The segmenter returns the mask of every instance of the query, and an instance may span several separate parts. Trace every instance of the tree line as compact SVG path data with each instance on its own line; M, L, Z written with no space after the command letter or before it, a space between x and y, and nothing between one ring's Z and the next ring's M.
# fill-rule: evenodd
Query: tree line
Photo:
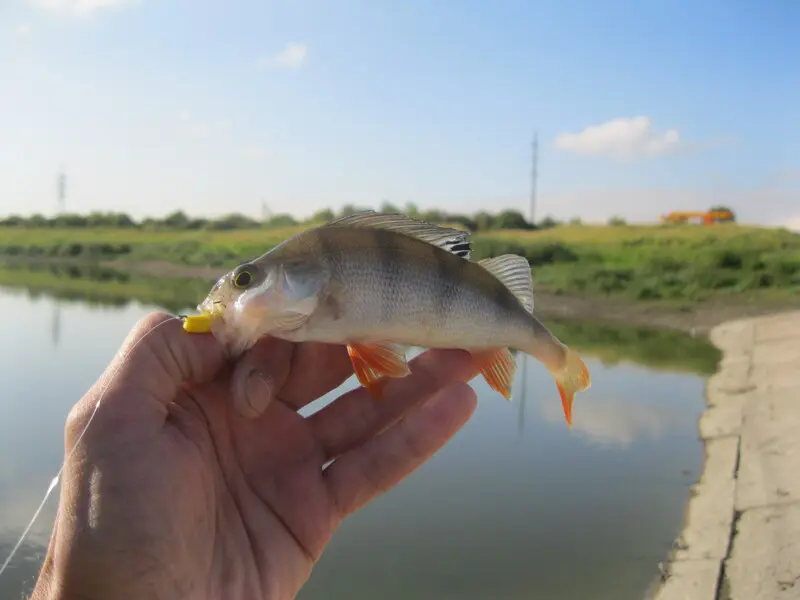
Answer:
M13 215L0 220L0 227L39 228L108 228L194 230L225 230L285 227L323 223L368 209L347 204L337 211L330 209L319 210L307 219L298 220L288 214L276 214L265 220L260 220L238 213L232 213L216 218L204 218L192 217L180 209L161 218L149 217L138 220L123 212L94 212L87 214L64 213L53 216L37 214L30 216ZM379 210L383 212L400 212L428 222L458 224L472 231L481 231L501 229L532 229L552 227L558 224L549 217L537 224L530 223L519 211L509 210L493 213L482 211L470 215L436 210L420 210L413 204L409 203L403 209L388 203L384 203Z
M323 209L316 212L308 219L298 220L288 214L278 214L264 220L255 219L239 213L232 213L216 218L194 218L179 210L160 218L149 217L138 221L125 213L117 212L94 212L87 214L67 213L49 217L37 214L28 217L13 215L0 220L0 227L39 228L119 228L161 230L227 230L287 227L301 225L312 225L330 221L368 209L347 203L338 211ZM481 211L472 214L456 213L433 209L420 211L413 203L408 203L403 209L386 202L379 207L381 212L403 213L409 216L433 223L443 223L458 224L472 232L509 229L520 230L547 229L565 224L549 216L536 223L530 223L520 211L506 210L495 213ZM613 216L607 221L609 226L624 226L628 223L620 216ZM726 206L714 206L711 211L732 211ZM571 225L581 225L581 220L576 217L567 222Z

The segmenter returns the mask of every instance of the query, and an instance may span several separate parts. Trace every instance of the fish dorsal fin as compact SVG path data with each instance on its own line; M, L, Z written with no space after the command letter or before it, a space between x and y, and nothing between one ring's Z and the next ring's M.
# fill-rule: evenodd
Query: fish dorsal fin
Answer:
M492 274L511 291L522 304L528 312L532 314L534 305L533 290L533 284L530 266L526 258L512 254L507 254L496 257L484 259L477 262Z
M415 238L441 248L469 261L471 252L471 245L468 232L453 228L444 227L411 218L405 215L397 213L380 213L369 210L357 213L337 219L328 223L326 227L344 226L353 227L375 228L393 231Z

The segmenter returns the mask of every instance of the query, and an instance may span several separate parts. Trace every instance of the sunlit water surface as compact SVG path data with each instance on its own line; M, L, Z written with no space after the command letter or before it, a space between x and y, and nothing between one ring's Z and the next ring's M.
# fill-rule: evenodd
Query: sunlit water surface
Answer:
M542 365L531 359L518 370L513 401L506 402L479 378L472 383L479 395L479 407L469 424L433 459L393 490L348 519L337 533L299 598L303 600L346 598L351 600L550 599L641 600L658 575L658 562L664 559L681 525L689 488L703 460L697 432L705 378L698 375L658 372L630 364L607 366L585 353L593 388L577 397L573 430L566 428L554 383ZM28 296L23 292L0 288L0 313L6 316L0 344L0 562L5 557L34 512L63 458L63 424L69 409L95 381L137 319L153 308L144 306L107 307ZM0 579L0 598L19 598L30 590L45 550L55 512L57 489L25 545Z

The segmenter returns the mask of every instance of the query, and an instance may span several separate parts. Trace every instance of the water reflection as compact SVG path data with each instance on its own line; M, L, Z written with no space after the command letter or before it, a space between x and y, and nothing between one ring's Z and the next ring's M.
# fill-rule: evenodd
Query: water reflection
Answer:
M304 600L342 597L395 599L574 598L640 600L680 528L690 480L685 472L697 472L702 456L696 425L702 405L704 378L690 371L704 369L709 356L701 341L587 324L557 324L560 336L583 352L593 376L593 387L576 399L573 430L567 429L553 379L540 363L520 356L512 403L506 401L479 378L472 383L480 398L477 414L451 444L392 492L346 521L300 596ZM69 409L98 376L135 321L152 307L135 302L114 306L70 300L55 300L43 292L33 298L23 291L0 289L0 312L15 315L0 343L0 536L0 562L31 517L63 458L63 423ZM28 590L42 556L56 508L57 488L23 552L0 579L0 597L16 597ZM672 365L658 344L684 349ZM302 412L309 413L335 397L332 393ZM656 361L658 372L632 363ZM596 340L617 340L619 346L606 346ZM356 385L351 378L337 392Z
M619 393L621 387L632 380L641 379L642 388L647 389L647 383L637 370L620 367L610 376L622 380L593 395L590 401L585 401L579 396L574 404L573 430L588 440L596 443L626 448L638 440L659 440L673 431L691 430L697 423L695 414L686 410L675 398L681 395L682 377L665 375L662 382L647 394L638 393L635 397ZM549 422L556 423L563 421L562 408L551 402L540 401L537 406L542 417ZM669 385L669 378L674 378L674 388ZM600 368L595 366L594 373Z

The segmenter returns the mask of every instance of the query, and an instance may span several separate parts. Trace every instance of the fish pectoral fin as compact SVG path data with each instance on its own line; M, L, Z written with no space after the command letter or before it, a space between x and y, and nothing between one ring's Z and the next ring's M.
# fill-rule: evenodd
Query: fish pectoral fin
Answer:
M473 353L473 357L480 372L490 387L504 396L507 400L511 399L512 386L517 365L514 357L508 348L503 348L499 349L482 352Z
M346 346L353 366L354 372L359 381L370 393L375 399L380 399L387 377L398 378L408 375L410 370L405 357L405 348L395 343L351 343Z
M316 309L318 304L318 298L315 296L310 296L293 304L292 309L286 311L272 319L271 330L278 332L291 331L298 329L309 319Z
M292 331L301 327L309 318L310 314L303 312L288 312L275 319L272 326L273 331L278 332Z

